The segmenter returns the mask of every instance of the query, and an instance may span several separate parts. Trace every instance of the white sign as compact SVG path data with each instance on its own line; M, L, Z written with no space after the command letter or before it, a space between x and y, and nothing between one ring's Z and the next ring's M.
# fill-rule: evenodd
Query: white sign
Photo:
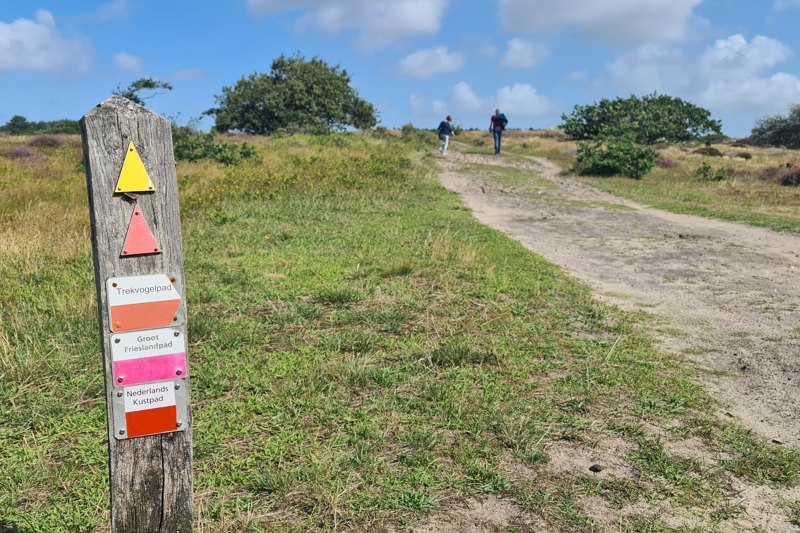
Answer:
M170 432L186 430L189 424L186 395L186 379L133 385L115 389L112 399L112 408L114 423L113 435L117 439L125 439Z
M185 354L184 336L177 330L169 328L159 328L161 329L148 330L112 335L111 350L114 362L177 354Z
M160 382L157 383L132 386L124 388L124 408L126 414L138 411L151 410L166 407L176 406L174 382Z

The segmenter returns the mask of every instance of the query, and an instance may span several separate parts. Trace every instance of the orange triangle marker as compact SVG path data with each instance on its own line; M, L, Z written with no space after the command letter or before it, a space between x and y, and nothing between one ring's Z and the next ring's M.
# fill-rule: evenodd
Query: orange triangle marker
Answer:
M121 257L146 254L161 253L161 250L152 233L138 205L136 205L130 221L129 226L123 246Z
M132 142L130 141L115 189L115 193L134 192L148 192L155 191L155 187L150 179L148 174L140 157Z

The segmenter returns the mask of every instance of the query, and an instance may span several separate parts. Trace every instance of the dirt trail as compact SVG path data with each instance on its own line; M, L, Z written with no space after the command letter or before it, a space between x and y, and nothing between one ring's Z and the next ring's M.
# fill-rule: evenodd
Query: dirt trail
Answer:
M663 318L666 326L655 333L665 349L706 369L703 386L721 402L722 416L732 416L764 436L795 447L800 445L800 401L798 397L800 361L800 325L797 320L800 303L800 238L734 223L669 213L626 201L560 176L560 168L545 159L532 157L524 159L452 152L440 159L442 184L459 194L481 222L501 230L593 288L600 299L629 310L641 310ZM465 173L464 165L503 165L531 172L531 184L512 186L500 185L492 175L475 167Z

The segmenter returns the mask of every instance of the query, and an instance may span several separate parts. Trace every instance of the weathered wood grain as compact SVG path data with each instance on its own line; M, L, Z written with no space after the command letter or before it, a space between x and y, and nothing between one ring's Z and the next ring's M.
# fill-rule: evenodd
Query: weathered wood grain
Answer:
M113 96L86 114L80 121L87 178L100 330L107 398L112 532L187 532L192 530L192 427L190 414L185 431L121 440L114 438L111 397L114 391L106 287L106 280L111 277L165 273L178 275L181 298L185 302L179 204L170 122L123 97ZM138 204L163 251L159 254L119 257L133 208L123 196L113 193L130 140L134 144L155 187L155 192L138 194ZM190 396L187 379L187 409ZM186 334L185 321L181 333Z

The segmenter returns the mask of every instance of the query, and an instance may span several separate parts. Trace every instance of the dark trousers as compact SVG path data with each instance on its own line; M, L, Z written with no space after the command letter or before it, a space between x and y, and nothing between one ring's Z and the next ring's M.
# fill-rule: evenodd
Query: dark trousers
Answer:
M502 132L503 130L496 127L493 131L495 154L500 153L501 149L501 144Z

